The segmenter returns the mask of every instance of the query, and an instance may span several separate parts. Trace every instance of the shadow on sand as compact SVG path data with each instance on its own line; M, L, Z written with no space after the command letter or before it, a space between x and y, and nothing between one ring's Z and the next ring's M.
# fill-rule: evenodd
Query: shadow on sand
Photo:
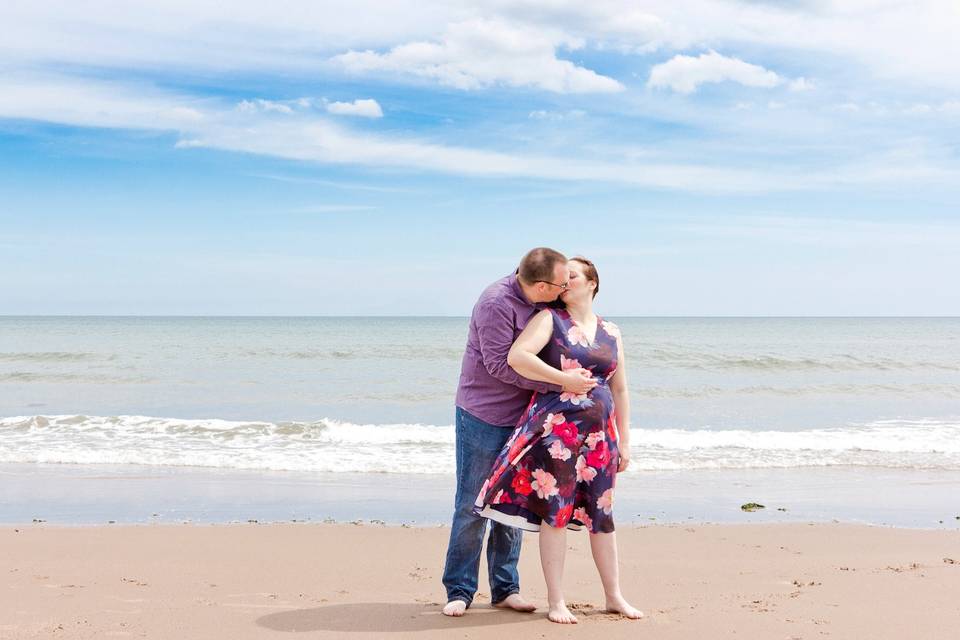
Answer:
M503 624L514 624L524 621L539 621L546 616L541 612L526 614L490 608L472 607L465 617L457 618L445 617L440 611L439 606L431 605L400 603L351 603L273 613L255 620L258 625L276 631L295 632L330 631L377 632L381 633L423 631L448 628L452 630Z

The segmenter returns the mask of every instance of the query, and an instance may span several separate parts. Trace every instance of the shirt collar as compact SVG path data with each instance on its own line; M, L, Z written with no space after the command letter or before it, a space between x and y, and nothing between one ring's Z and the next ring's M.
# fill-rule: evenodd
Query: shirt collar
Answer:
M540 309L544 308L545 303L535 303L528 300L522 289L518 280L518 276L519 270L517 269L514 273L509 276L511 287L517 297L525 303L539 310Z

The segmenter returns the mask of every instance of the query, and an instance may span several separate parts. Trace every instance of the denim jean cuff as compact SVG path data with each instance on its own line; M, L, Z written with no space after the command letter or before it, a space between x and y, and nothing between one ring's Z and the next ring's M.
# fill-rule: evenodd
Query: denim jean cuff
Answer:
M448 596L447 601L448 603L457 600L464 602L467 608L471 607L472 602L472 598L462 595L454 595L452 596Z
M519 593L519 588L512 588L504 591L501 596L497 593L491 601L491 604L495 605L500 603L511 595ZM499 595L500 597L495 597Z

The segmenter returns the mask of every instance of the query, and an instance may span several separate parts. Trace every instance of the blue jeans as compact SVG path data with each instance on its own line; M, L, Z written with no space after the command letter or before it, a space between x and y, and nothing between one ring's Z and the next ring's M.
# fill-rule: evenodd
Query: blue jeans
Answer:
M457 484L454 513L443 578L448 601L461 600L469 607L477 590L480 556L488 520L473 513L473 506L483 484L490 474L496 459L513 430L485 423L457 406L456 413L456 464ZM500 602L510 595L519 592L519 578L517 567L522 541L522 530L491 521L487 545L487 560L492 603Z

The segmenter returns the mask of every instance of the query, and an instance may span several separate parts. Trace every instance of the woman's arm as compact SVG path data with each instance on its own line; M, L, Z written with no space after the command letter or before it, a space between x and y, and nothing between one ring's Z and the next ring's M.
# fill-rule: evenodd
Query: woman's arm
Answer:
M626 470L630 460L630 406L625 357L620 334L616 336L618 349L618 364L617 369L610 381L610 386L614 401L618 434L618 446L620 453L618 472Z
M553 320L550 310L543 310L534 316L513 344L507 356L507 362L520 376L532 380L557 384L567 391L586 393L597 384L588 370L580 369L563 371L548 365L536 355L547 345L553 333Z

